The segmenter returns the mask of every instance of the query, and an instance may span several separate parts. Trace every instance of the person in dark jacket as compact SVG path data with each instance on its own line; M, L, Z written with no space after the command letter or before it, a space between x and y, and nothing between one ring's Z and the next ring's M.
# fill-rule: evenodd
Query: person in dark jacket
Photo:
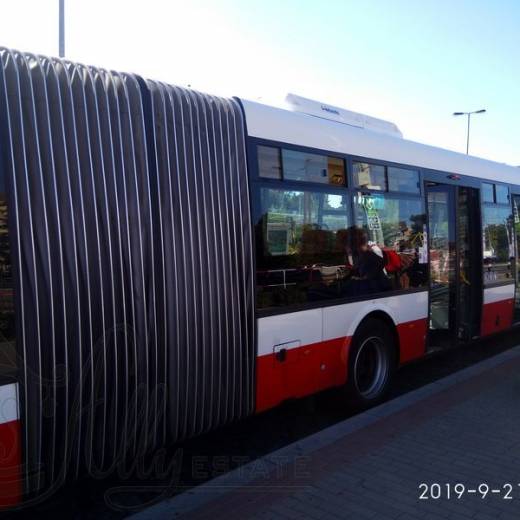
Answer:
M377 246L371 246L368 241L368 237L365 229L353 226L348 231L346 238L345 251L346 249L346 265L350 272L350 276L348 282L345 287L345 294L351 296L358 296L369 294L382 292L391 289L391 283L385 271L385 263L382 250Z

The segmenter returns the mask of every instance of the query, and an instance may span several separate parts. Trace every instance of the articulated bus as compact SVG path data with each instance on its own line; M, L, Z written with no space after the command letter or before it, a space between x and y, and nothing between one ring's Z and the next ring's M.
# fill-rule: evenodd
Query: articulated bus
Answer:
M340 386L351 399L366 407L381 400L396 368L432 352L511 328L520 318L518 271L520 169L405 140L394 124L289 94L287 110L236 98L217 97L137 76L1 48L0 87L0 339L0 503L3 509L42 500L67 480L86 473L108 472L118 463L302 396Z

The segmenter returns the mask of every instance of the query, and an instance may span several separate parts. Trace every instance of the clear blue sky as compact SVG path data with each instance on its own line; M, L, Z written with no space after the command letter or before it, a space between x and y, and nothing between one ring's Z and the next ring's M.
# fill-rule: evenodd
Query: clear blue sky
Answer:
M264 0L181 1L173 0L67 0L67 45L69 57L90 63L140 72L145 75L213 92L242 96L271 103L282 99L288 91L393 121L399 126L407 138L461 151L465 150L465 120L451 116L452 112L486 108L488 113L473 118L470 153L498 161L520 165L520 137L517 129L520 118L520 1L516 0L414 0L334 0L330 1ZM56 54L57 0L3 0L0 24L1 44L37 52Z

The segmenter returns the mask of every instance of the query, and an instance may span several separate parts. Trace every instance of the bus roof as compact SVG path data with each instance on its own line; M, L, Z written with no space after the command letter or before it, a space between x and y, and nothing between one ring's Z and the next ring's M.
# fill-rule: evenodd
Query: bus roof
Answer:
M354 126L300 112L296 112L241 99L245 112L248 136L338 153L391 162L460 175L464 175L516 185L520 185L520 168L416 142L404 139L398 136Z

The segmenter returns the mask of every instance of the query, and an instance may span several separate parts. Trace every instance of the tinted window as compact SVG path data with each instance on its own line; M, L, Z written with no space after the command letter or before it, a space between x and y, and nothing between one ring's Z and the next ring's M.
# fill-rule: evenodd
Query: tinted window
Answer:
M280 150L279 148L264 146L258 146L257 149L259 173L260 176L265 178L282 179L282 172L280 154Z
M419 171L393 167L388 167L388 186L390 191L395 191L411 193L419 193L420 190L419 185Z
M392 197L385 195L368 195L358 194L354 199L355 224L365 230L372 248L383 252L385 263L385 269L392 283L393 289L402 289L421 286L427 282L428 262L425 240L426 218L421 199Z
M512 216L509 208L501 206L483 206L483 257L484 279L485 283L490 283L508 281L512 281L512 264L514 257L512 234Z
M508 204L509 202L509 189L507 186L501 185L495 185L495 189L496 201L498 203Z
M494 185L492 184L486 183L482 183L482 200L485 202L495 203L494 196Z
M343 159L335 158L322 155L284 149L282 150L283 172L283 178L286 180L293 180L338 185L345 185L345 171Z
M336 185L345 185L345 163L343 159L328 156L327 161L328 159L328 169L329 183Z
M338 296L338 282L344 276L345 256L342 240L349 225L347 214L348 200L346 195L333 193L265 188L260 188L261 214L257 222L257 287L259 308L266 308L318 300Z
M368 163L354 162L353 165L353 177L355 186L372 190L387 190L386 180L385 167L380 165L376 165Z

